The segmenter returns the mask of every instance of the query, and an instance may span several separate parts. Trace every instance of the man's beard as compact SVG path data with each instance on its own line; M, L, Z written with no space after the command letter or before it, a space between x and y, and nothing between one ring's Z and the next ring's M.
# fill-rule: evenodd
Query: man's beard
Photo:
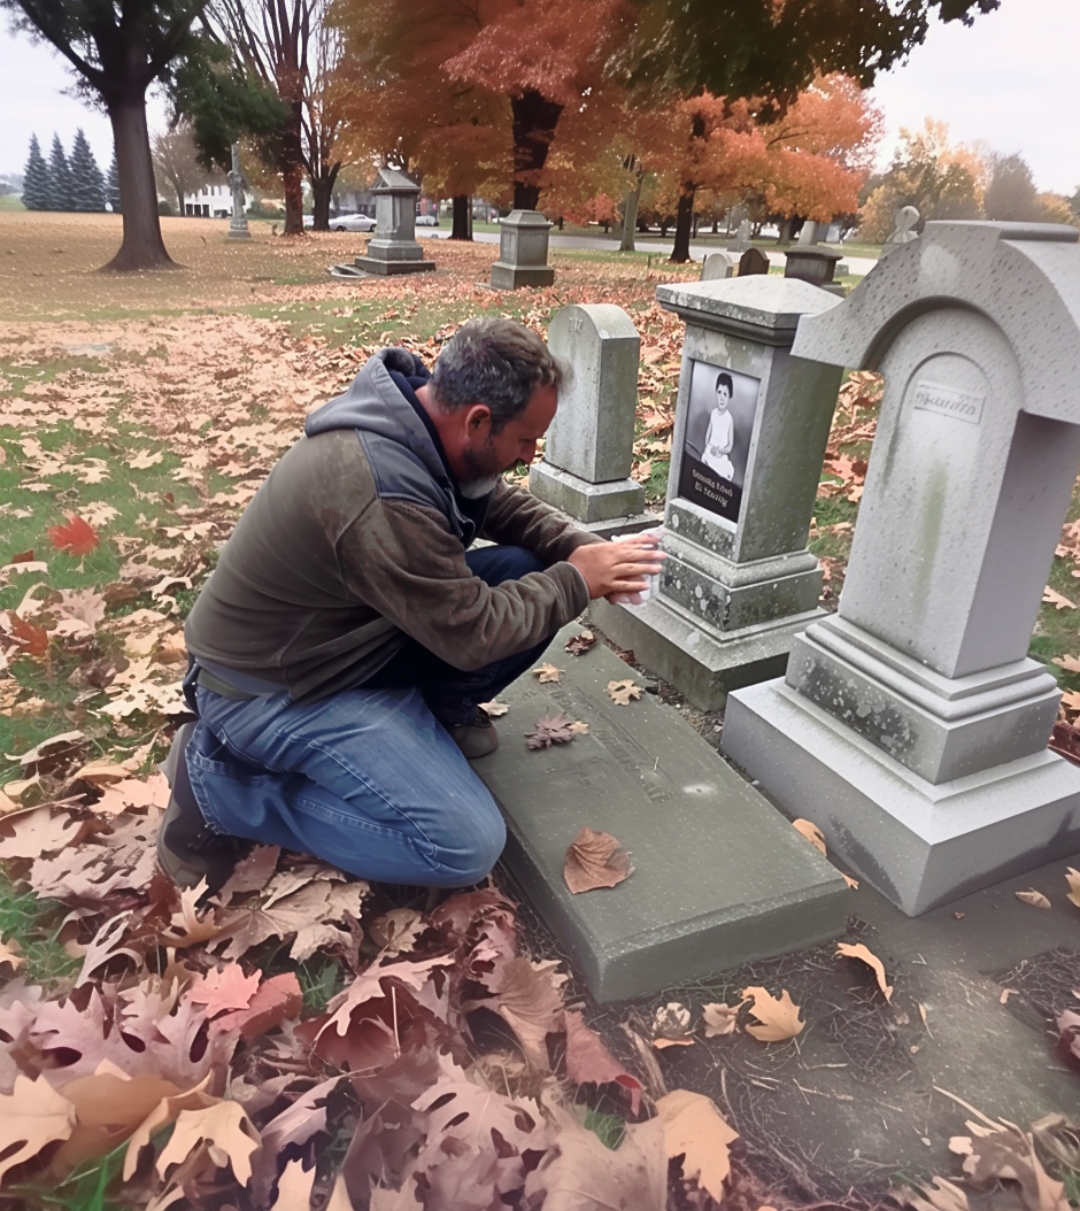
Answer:
M497 468L496 457L493 449L488 442L480 451L467 449L463 455L468 471L468 478L461 481L458 486L461 495L467 499L478 499L491 493L500 481L505 470L510 468Z

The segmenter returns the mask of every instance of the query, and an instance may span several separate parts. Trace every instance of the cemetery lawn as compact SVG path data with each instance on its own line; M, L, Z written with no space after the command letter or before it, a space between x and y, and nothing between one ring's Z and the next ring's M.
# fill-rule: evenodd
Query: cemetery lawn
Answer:
M237 517L282 452L299 437L306 412L343 387L377 347L405 342L430 364L457 324L476 314L508 314L540 330L568 302L611 302L628 310L643 337L634 474L658 508L666 491L682 324L653 301L656 284L699 274L646 255L554 250L555 287L500 295L485 286L493 245L434 245L439 272L405 279L332 281L325 268L362 252L364 237L330 233L288 242L256 223L250 245L225 241L226 221L162 219L166 245L183 269L125 276L95 273L119 244L119 217L0 210L0 981L0 1124L12 1121L11 1087L57 1109L42 1069L61 1063L25 1034L9 1048L12 1005L54 1015L72 1063L102 1099L109 1092L98 1064L140 1054L137 1070L168 1101L124 1178L114 1142L129 1138L144 1118L119 1116L120 1132L69 1149L63 1127L28 1144L17 1165L3 1149L23 1136L2 1134L0 1181L19 1207L141 1207L184 1180L206 1207L300 1207L274 1193L282 1165L315 1156L315 1168L289 1168L289 1190L332 1190L363 1104L386 1100L387 1090L338 1073L393 1061L403 1082L436 1083L458 1099L483 1088L513 1155L552 1148L549 1128L515 1118L514 1099L583 1100L575 1142L595 1170L621 1135L636 1132L638 1076L571 1077L522 1024L522 1004L551 1032L565 1030L558 973L515 955L515 910L496 889L445 899L346 882L331 869L260 849L232 894L201 908L153 876L153 838L169 792L156 768L185 709L177 688L186 666L181 626ZM878 387L871 375L851 375L842 392L810 543L827 568L825 605L836 606L876 418ZM1075 494L1031 650L1067 688L1066 712L1080 712L1080 498ZM730 1178L749 1207L790 1196L758 1178L738 1155ZM327 1030L326 1003L363 977L372 985ZM218 1151L168 1128L180 1111L199 1118ZM680 1209L717 1205L676 1179ZM470 997L492 1010L484 1033L464 1017ZM491 978L491 967L515 972L516 988ZM451 1056L430 1074L435 1043ZM299 1098L306 1115L278 1118ZM119 1042L121 1020L136 1043Z

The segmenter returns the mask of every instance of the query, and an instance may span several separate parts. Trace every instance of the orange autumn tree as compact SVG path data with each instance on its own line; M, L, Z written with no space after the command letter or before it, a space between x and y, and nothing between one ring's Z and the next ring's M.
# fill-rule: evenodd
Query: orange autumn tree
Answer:
M504 96L480 84L457 82L444 68L444 63L469 45L479 29L476 10L430 0L338 0L333 15L347 45L339 82L347 119L347 142L355 156L389 164L420 174L429 193L454 197L454 237L468 238L468 196L478 192L497 200L506 194L510 171L510 114Z

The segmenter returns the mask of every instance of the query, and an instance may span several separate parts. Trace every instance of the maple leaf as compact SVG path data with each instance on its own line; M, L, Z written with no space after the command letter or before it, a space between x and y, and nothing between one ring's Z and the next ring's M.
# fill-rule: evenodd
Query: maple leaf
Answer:
M570 638L564 647L567 652L575 656L580 656L594 646L597 641L595 633L589 630L585 630Z
M239 963L231 963L222 968L212 970L186 994L191 1003L203 1005L208 1019L228 1011L247 1009L260 984L260 975L256 973L250 976L245 975Z
M629 1092L632 1114L637 1115L640 1108L643 1087L640 1081L624 1069L612 1055L598 1033L586 1025L583 1013L575 1010L566 1010L564 1016L566 1035L566 1070L568 1078L576 1084L592 1083L599 1084L616 1083Z
M724 1003L709 1003L702 1006L702 1014L706 1038L731 1035L736 1029L738 1016L741 1005L731 1006Z
M69 514L67 523L48 528L48 533L50 540L55 548L65 551L74 556L84 555L95 549L99 543L98 535L86 521L74 514Z
M583 826L574 842L568 848L564 863L564 879L570 891L575 894L600 888L614 887L630 876L633 870L628 854L621 849L620 842L612 835Z
M32 1080L20 1073L15 1077L13 1092L0 1097L0 1183L8 1170L38 1154L47 1145L58 1140L65 1140L71 1135L76 1123L75 1107L63 1096L54 1090L43 1074Z
M664 1126L664 1144L668 1159L683 1156L682 1171L684 1179L694 1180L719 1204L724 1198L724 1184L730 1173L730 1146L739 1136L726 1122L711 1099L703 1095L680 1089L661 1097L656 1103L657 1113Z
M574 739L573 722L568 715L561 713L547 715L538 720L534 731L525 734L528 748L532 750L544 749L557 744L568 743Z
M629 705L630 701L640 699L643 688L639 686L631 679L611 680L607 686L608 695L616 705Z
M1047 909L1051 908L1051 903L1047 897L1040 892L1034 889L1029 889L1015 892L1016 898L1029 905L1038 908Z
M775 998L764 988L751 986L743 990L744 999L753 999L751 1013L759 1022L747 1024L746 1032L762 1042L785 1041L795 1037L804 1030L805 1024L801 1019L799 1007L794 1004L787 990L782 990L780 998Z
M800 818L792 821L792 826L814 846L822 855L826 855L827 851L824 837L820 829L809 820Z
M487 702L479 703L478 706L492 719L499 718L507 714L510 708L508 704L494 700Z
M887 1002L892 1000L893 987L887 983L885 968L881 960L863 944L854 944L838 943L837 955L858 960L869 966L874 972L879 987Z
M210 1032L212 1036L237 1030L242 1038L248 1040L262 1036L286 1021L298 1018L303 1005L303 994L295 972L285 972L263 981L246 1005L216 1017L210 1022Z
M32 623L22 618L13 611L7 611L7 628L19 648L26 654L33 657L40 657L47 654L49 647L49 637L45 628Z
M545 663L532 670L533 674L537 677L540 684L549 683L558 683L561 676L562 670L549 663Z
M261 1141L260 1135L240 1105L233 1101L221 1101L211 1106L193 1110L181 1110L169 1141L158 1158L155 1169L164 1180L171 1165L182 1163L203 1140L211 1146L211 1155L220 1168L229 1163L235 1176L242 1186L247 1184L251 1176L251 1155L259 1148Z

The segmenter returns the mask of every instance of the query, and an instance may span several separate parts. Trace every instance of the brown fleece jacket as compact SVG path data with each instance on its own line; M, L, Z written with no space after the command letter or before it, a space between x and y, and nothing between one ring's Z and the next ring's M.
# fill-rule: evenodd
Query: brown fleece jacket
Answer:
M469 671L540 643L583 610L589 599L583 576L565 560L577 546L597 539L574 528L563 516L527 493L500 483L485 502L462 502L430 430L398 383L427 379L427 369L407 350L389 349L372 357L345 394L311 414L304 437L282 457L245 511L186 623L188 651L215 672L245 689L287 690L295 700L314 700L363 684L412 637L454 667ZM548 568L492 588L469 571L464 553L476 536L533 550Z

